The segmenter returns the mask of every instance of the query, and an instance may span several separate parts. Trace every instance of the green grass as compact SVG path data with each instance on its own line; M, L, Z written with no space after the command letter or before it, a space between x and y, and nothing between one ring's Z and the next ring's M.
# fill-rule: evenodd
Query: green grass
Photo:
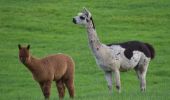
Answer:
M170 100L170 69L169 65L170 53L170 0L109 0L105 1L101 0L80 0L82 1L74 0L61 0L63 1L55 0L0 0L0 100L38 100L43 99L41 91L37 83L32 78L31 73L18 61L18 49L17 47L18 43L23 44L30 44L32 54L38 57L42 57L49 54L60 53L60 52L68 54L72 56L76 63L75 82L76 96L76 100L111 100L109 99L118 100ZM104 43L121 42L132 40L138 40L150 43L156 48L156 57L150 64L147 76L147 91L144 93L140 93L139 84L134 71L130 71L125 73L121 73L122 93L118 94L115 89L112 95L109 95L107 84L104 78L103 72L97 66L90 50L88 46L86 30L82 27L72 24L72 17L82 10L85 5L92 13L100 40ZM51 98L54 99L58 99L56 87L53 82ZM69 99L68 93L66 93L65 99Z

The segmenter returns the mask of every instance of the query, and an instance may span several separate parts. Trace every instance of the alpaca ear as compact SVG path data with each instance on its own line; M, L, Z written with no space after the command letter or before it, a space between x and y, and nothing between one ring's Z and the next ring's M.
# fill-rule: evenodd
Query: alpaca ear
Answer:
M91 13L89 11L89 9L88 11L86 7L83 7L83 9L87 17L91 16Z
M30 45L28 45L27 47L28 51L30 49Z
M85 12L89 12L86 7L83 7L83 9Z
M21 49L21 45L19 44L18 43L18 48Z

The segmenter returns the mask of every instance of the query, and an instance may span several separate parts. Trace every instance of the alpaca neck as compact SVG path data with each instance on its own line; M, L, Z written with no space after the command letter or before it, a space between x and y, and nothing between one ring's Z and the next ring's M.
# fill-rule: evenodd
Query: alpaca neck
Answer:
M38 63L39 61L37 58L30 56L25 63L26 66L33 74L38 71L40 66L39 65Z
M97 35L93 21L92 16L89 21L88 21L86 26L88 35L89 44L91 48L93 51L93 52L99 49L101 45L100 41Z

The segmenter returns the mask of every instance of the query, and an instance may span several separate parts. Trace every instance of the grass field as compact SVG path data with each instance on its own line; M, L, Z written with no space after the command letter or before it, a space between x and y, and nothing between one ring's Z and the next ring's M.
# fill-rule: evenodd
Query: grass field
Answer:
M32 78L31 73L18 61L18 49L17 47L18 43L23 44L31 44L31 53L37 57L44 57L45 55L57 53L65 53L71 55L76 62L75 83L76 95L75 100L152 100L170 100L170 47L170 0L106 0L108 1L100 0L61 0L0 0L0 100L42 100L43 96L37 83ZM82 10L85 5L92 13L100 40L104 43L121 42L132 40L138 40L150 43L156 48L156 57L150 64L147 76L147 90L144 94L140 92L139 83L136 75L133 70L125 73L121 73L122 93L118 94L114 87L114 92L111 96L109 94L106 82L103 73L96 64L91 52L88 46L86 30L82 27L72 24L72 17ZM58 99L56 87L53 82L51 99ZM65 99L69 99L68 93L66 93Z

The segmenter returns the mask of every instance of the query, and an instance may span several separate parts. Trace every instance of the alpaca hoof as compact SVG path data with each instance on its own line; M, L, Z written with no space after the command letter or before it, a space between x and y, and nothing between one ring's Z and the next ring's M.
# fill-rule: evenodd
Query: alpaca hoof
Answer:
M121 90L118 90L118 93L121 93Z
M116 86L116 88L118 92L118 93L122 93L121 92L120 86Z
M112 95L113 91L111 90L109 90L109 94Z
M109 86L108 87L109 91L112 90L112 86L107 85Z
M108 87L110 95L113 93L112 88L113 87L108 85Z
M145 88L141 88L141 92L145 92L147 90Z
M63 100L63 98L59 98L59 100Z
M45 98L45 100L49 100L49 98Z

